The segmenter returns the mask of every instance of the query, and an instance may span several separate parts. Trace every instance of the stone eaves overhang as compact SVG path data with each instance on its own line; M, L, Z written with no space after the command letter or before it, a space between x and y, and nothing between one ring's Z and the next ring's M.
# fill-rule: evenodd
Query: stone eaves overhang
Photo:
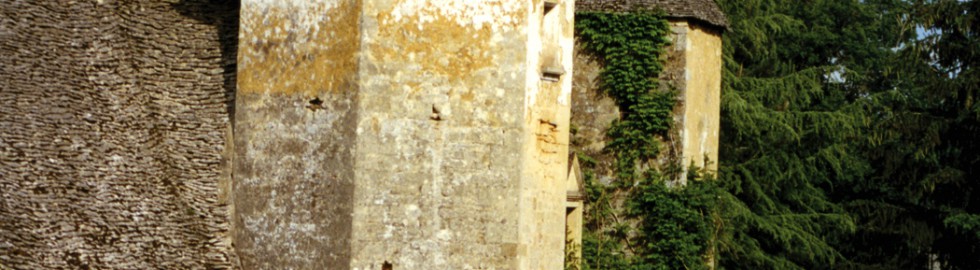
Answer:
M718 5L712 0L576 0L576 10L581 11L627 12L644 11L663 11L667 14L668 18L695 20L727 31L729 26L727 18Z

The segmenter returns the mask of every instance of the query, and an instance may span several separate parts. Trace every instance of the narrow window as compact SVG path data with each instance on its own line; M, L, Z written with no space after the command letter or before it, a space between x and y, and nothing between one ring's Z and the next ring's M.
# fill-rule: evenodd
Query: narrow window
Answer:
M546 81L557 82L565 72L561 59L562 51L559 44L562 27L562 13L559 0L545 0L543 3L543 15L541 29L541 40L542 44L541 61L541 66L542 80Z

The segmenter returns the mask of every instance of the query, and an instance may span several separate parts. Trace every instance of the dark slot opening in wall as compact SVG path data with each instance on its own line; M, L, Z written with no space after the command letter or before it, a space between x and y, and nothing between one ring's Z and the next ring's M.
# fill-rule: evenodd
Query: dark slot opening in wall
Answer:
M385 261L382 265L382 266L381 270L391 270L393 269L393 265L387 261Z
M551 0L547 0L545 1L544 2L544 14L548 14L549 13L558 5L558 2L556 1Z

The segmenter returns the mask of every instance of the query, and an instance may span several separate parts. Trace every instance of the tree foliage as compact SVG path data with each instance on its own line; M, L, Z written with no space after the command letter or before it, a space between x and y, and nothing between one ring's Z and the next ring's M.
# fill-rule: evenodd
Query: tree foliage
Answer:
M820 214L828 218L810 227L796 227L797 222L767 223L742 222L734 216L730 248L723 249L722 264L730 268L920 269L939 266L943 269L978 269L978 236L980 220L976 199L971 196L977 186L974 174L978 159L976 90L979 85L975 70L979 46L976 38L978 2L972 1L899 1L895 0L835 1L719 1L733 22L733 30L726 35L726 70L723 96L722 181L735 185L730 189L750 211L749 217L765 217L781 211L789 215ZM810 237L815 248L800 249L798 245L780 245L781 233L759 233L754 224L766 224Z
M732 24L724 36L721 136L718 181L696 181L687 189L673 189L661 184L668 172L636 171L636 164L657 154L655 135L666 131L671 100L652 92L653 76L639 71L659 71L660 67L636 68L633 51L651 54L651 44L619 47L611 55L628 59L602 59L620 71L603 73L604 88L616 98L625 114L608 135L618 142L609 148L617 154L621 179L632 179L612 188L594 183L588 187L593 216L592 231L587 233L583 249L590 267L602 269L688 269L705 267L704 259L714 256L721 269L980 269L980 205L978 173L980 158L980 105L977 101L980 87L980 18L980 2L969 0L717 0ZM628 23L597 20L585 15L588 27L577 30L596 30L592 37L610 44L626 44L630 39L619 33L630 29L609 27ZM666 103L644 103L640 95ZM625 77L635 85L620 84Z
M900 64L892 65L898 74L894 88L881 92L868 108L874 124L868 135L872 140L862 150L869 162L877 165L873 174L845 190L838 191L841 200L863 223L857 234L845 238L841 245L851 256L854 268L870 269L923 268L938 266L943 269L980 269L980 241L977 224L980 212L979 201L971 195L978 189L976 170L978 159L978 122L975 98L980 79L976 71L980 46L977 39L979 3L972 1L941 0L937 1L907 1L902 18L905 39L899 51Z
M743 1L718 1L729 17L733 28L725 35L722 107L722 128L720 152L721 180L739 203L730 206L729 235L720 242L721 265L736 269L808 269L842 264L847 259L835 245L834 236L851 234L856 228L854 217L831 196L834 189L862 179L872 171L871 164L851 148L854 142L862 140L870 122L862 101L885 83L884 72L877 69L891 54L887 47L892 37L879 35L898 24L882 20L891 4L884 1L807 1L747 0Z

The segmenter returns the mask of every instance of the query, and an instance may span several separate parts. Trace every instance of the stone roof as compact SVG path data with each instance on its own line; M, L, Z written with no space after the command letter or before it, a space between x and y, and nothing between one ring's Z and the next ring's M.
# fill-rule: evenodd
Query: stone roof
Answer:
M701 21L710 25L727 29L728 27L728 21L725 15L717 4L712 0L576 0L576 9L582 11L609 11L616 12L639 11L652 11L663 10L667 13L668 17L693 19Z

